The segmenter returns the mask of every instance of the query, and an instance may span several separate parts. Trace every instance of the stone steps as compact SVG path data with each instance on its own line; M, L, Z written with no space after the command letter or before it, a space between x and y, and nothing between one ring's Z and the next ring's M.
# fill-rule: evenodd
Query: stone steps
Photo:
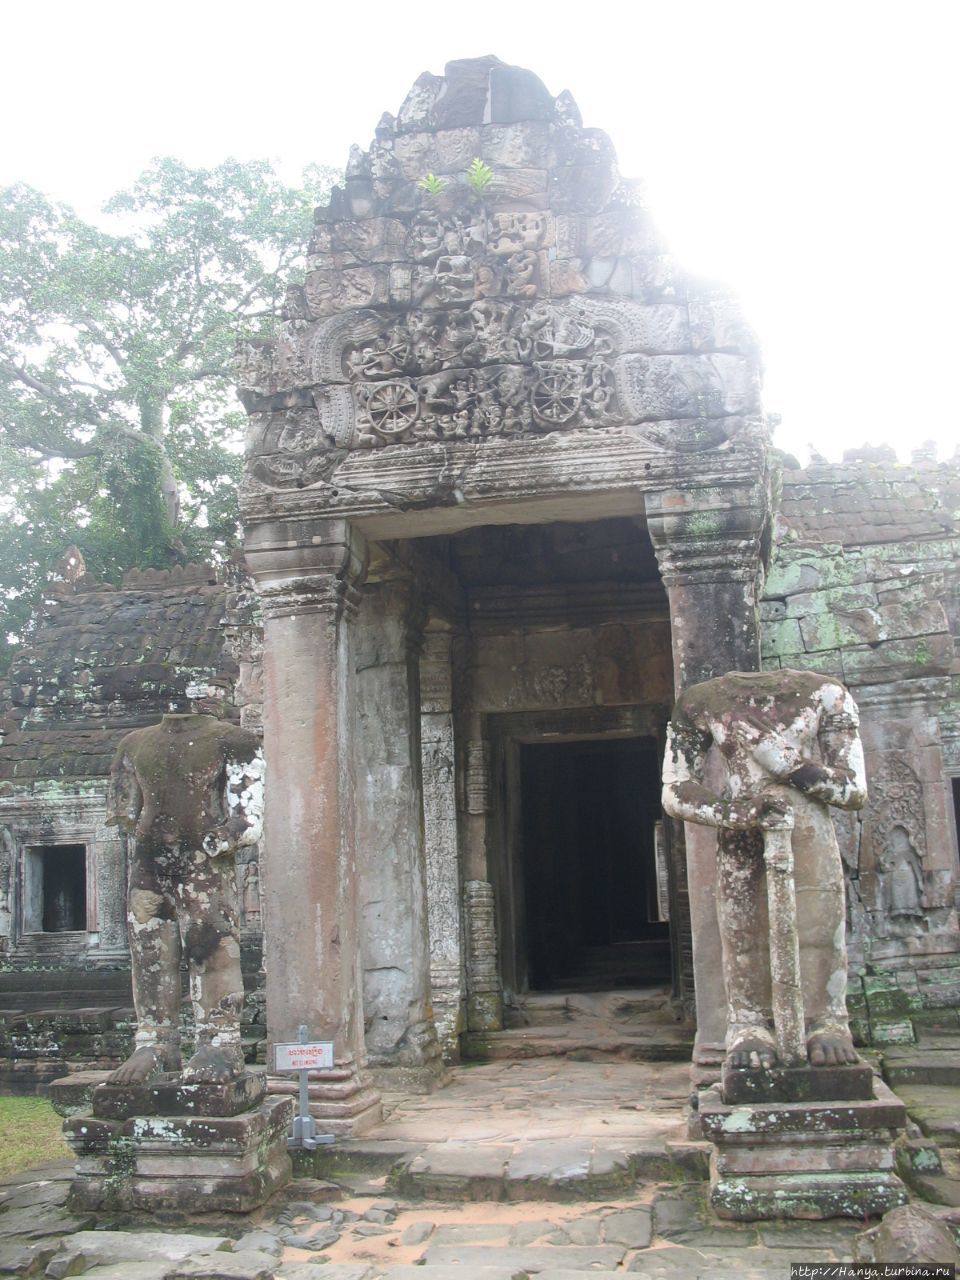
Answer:
M883 1055L883 1076L895 1090L902 1086L921 1085L960 1087L960 1043L953 1044L941 1042L919 1048L902 1048L886 1050Z
M64 1167L20 1175L20 1183L0 1181L0 1255L8 1273L36 1275L55 1257L49 1276L83 1273L93 1280L264 1280L469 1280L578 1280L585 1275L604 1280L630 1273L656 1280L789 1280L791 1262L831 1264L850 1260L860 1222L720 1223L710 1214L702 1184L651 1187L638 1196L601 1204L518 1203L450 1205L383 1197L383 1189L357 1198L331 1183L302 1179L291 1183L263 1208L254 1225L233 1215L176 1225L136 1214L118 1231L113 1224L74 1218L64 1208L71 1172ZM284 1260L287 1249L296 1249L303 1261Z
M530 1141L511 1144L450 1142L419 1145L358 1139L339 1142L335 1147L294 1153L295 1172L327 1179L347 1180L356 1188L385 1178L394 1195L443 1203L543 1201L557 1203L608 1199L635 1194L638 1187L670 1182L694 1182L708 1179L710 1145L702 1142L628 1143L613 1144L596 1140Z
M519 997L514 1005L504 1010L505 1029L512 1029L536 1026L552 1027L572 1023L596 1024L601 1021L615 1027L637 1024L644 1027L661 1023L671 1027L676 1021L672 1013L669 990L665 987L636 989L627 988L610 991L527 993Z
M957 1086L940 1084L897 1084L896 1090L906 1107L909 1116L920 1128L923 1133L942 1147L960 1148L960 1109L957 1104Z
M482 1061L518 1060L547 1057L568 1057L578 1061L676 1062L690 1060L693 1047L693 1034L687 1029L673 1025L620 1031L605 1024L598 1030L591 1031L585 1025L564 1023L530 1028L513 1028L497 1032L467 1033L461 1038L461 1051L465 1060Z

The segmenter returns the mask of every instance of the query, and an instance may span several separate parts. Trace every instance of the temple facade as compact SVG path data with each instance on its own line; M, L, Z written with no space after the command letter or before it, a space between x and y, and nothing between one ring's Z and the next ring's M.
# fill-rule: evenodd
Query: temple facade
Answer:
M262 728L267 766L266 827L251 910L262 908L267 1040L332 1039L336 1066L311 1082L314 1109L333 1133L359 1132L377 1117L382 1083L429 1089L459 1055L483 1056L537 993L661 989L691 1038L696 1062L710 1067L722 1052L724 1013L711 834L663 817L659 791L666 728L678 692L727 672L798 668L842 679L859 702L870 797L866 809L837 819L846 874L851 1016L861 1043L911 1040L918 1019L953 1016L960 1003L960 941L956 912L960 707L956 638L960 633L960 467L918 452L909 466L882 451L802 468L773 448L761 401L758 345L726 292L684 273L670 256L602 131L583 127L570 94L554 97L532 73L483 57L419 78L397 114L382 117L369 151L351 153L344 184L318 212L304 282L290 287L280 336L242 349L238 383L251 422L242 499L246 560L257 595L209 597L210 633L231 646L245 724ZM6 969L123 963L123 843L99 825L108 743L81 784L74 739L61 736L32 773L20 766L19 744L68 705L60 694L48 705L23 674L54 622L41 623L11 680L13 704L35 708L12 722L3 757L0 923ZM64 887L66 929L36 884L37 849L82 847L85 896ZM80 615L63 648L76 654L77 688L87 680ZM154 692L190 665L170 644ZM115 738L144 719L109 720Z

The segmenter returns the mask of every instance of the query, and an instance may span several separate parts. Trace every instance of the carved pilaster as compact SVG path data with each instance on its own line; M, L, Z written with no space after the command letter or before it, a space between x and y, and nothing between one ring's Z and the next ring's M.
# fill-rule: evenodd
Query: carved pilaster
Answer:
M678 692L689 685L735 670L759 670L758 586L763 572L761 551L769 514L765 488L759 484L750 487L647 494L645 499L649 529L670 603L675 682Z
M357 728L357 852L360 886L361 944L364 972L364 1002L367 1050L378 1079L407 1087L430 1088L440 1069L440 1050L432 1017L421 770L419 660L425 613L416 584L408 578L393 578L365 586L358 621L356 696Z
M426 632L420 665L421 683L421 739L431 988L437 1031L445 1059L455 1061L459 1056L459 1034L464 1028L464 985L460 893L460 860L456 798L454 725L453 720L452 638L448 629L433 629Z
M264 856L261 879L269 1043L297 1040L298 1026L306 1024L311 1039L334 1041L335 1069L316 1075L310 1086L311 1108L328 1132L356 1134L379 1119L380 1103L366 1070L361 987L354 788L355 672L352 625L366 562L365 545L343 521L318 526L290 521L249 528L245 553L260 594L264 620L264 744L267 763ZM294 1082L276 1082L277 1092L296 1087Z
M760 668L758 603L764 533L769 519L768 494L760 480L754 484L652 493L645 496L648 525L669 600L675 688L678 693L690 685L737 670L754 671ZM709 828L685 824L685 837L692 962L697 1014L696 1061L718 1061L723 1054L725 1029L720 937L716 913L716 836ZM687 963L683 942L687 921L675 919L672 931L681 967ZM681 990L689 983L682 967L676 976Z
M502 993L499 974L494 890L488 881L470 880L464 885L464 911L467 940L467 1004L468 1026L470 1031L500 1030L503 1022Z

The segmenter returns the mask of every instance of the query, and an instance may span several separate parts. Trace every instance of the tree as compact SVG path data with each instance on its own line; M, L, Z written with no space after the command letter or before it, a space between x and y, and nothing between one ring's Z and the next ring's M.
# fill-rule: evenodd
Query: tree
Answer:
M132 187L107 202L105 225L94 225L24 184L0 190L0 498L0 649L22 630L41 585L68 543L76 543L94 576L113 583L130 567L162 567L194 559L222 559L236 542L242 414L232 391L232 358L239 337L270 335L279 317L287 284L309 237L312 207L327 193L336 173L314 166L297 189L283 185L268 163L228 161L213 169L192 169L173 159L157 160Z

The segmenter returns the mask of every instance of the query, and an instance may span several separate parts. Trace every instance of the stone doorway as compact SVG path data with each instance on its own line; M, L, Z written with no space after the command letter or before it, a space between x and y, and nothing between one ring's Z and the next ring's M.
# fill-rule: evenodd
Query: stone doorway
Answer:
M659 765L656 741L650 737L624 740L523 744L520 748L521 859L524 897L523 923L526 945L528 987L530 991L603 991L664 985L670 981L670 952L664 877L657 874L657 825L660 820Z
M550 1020L557 1008L581 1007L585 993L594 993L602 1005L629 993L632 1018L641 1006L659 1009L677 1000L679 947L686 915L678 901L675 862L664 836L660 798L660 765L667 707L653 704L635 707L598 707L550 713L509 713L486 717L491 759L491 807L487 824L489 863L496 906L499 960L508 1026Z

